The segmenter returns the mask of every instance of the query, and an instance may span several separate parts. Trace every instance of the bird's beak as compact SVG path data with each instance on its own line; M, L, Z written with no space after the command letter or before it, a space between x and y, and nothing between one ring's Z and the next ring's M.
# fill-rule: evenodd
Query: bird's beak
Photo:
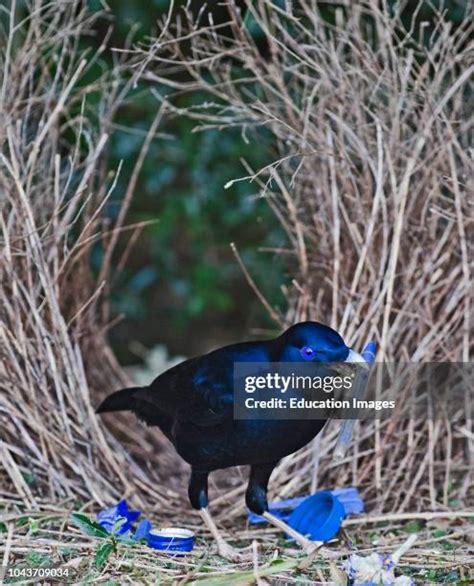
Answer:
M361 366L368 369L369 367L368 363L367 362L363 357L363 356L351 349L349 349L349 353L348 356L344 362L349 363L357 363Z

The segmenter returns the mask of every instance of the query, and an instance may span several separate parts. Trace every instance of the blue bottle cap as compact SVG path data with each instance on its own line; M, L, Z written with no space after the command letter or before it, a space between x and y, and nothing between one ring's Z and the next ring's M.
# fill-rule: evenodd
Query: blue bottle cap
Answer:
M176 554L177 553L184 553L192 551L194 543L194 533L191 531L183 528L171 527L169 528L153 529L148 532L148 545L155 549Z
M307 498L293 511L288 520L288 524L303 535L307 535L311 540L325 542L330 540L337 534L341 527L345 514L344 507L337 497L328 491L321 491Z
M359 514L364 512L364 502L357 488L353 487L348 487L344 488L340 488L328 491L338 499L343 506L344 510L344 516L355 514ZM309 495L276 501L269 502L269 512L278 518L286 522L294 509L295 509L305 501L321 491ZM263 524L267 523L266 518L250 511L248 513L248 519L251 524Z

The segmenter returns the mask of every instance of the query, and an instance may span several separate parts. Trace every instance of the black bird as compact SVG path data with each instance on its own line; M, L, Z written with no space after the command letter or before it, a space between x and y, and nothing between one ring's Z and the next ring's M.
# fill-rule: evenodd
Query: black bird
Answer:
M233 417L233 377L234 363L241 362L263 363L312 361L316 363L349 362L364 362L363 358L347 346L340 335L333 329L320 323L307 321L294 325L277 338L265 341L240 343L223 347L204 355L189 359L159 375L149 386L123 389L108 396L97 409L97 413L116 411L131 411L146 424L159 427L173 444L181 457L192 466L188 493L192 507L199 511L203 520L217 542L219 554L229 559L239 559L239 553L223 540L208 510L208 476L211 471L241 465L250 465L250 474L246 497L247 508L266 517L269 522L290 534L307 550L312 548L311 542L269 513L266 494L271 473L281 459L303 447L319 433L327 422L319 420L238 420Z

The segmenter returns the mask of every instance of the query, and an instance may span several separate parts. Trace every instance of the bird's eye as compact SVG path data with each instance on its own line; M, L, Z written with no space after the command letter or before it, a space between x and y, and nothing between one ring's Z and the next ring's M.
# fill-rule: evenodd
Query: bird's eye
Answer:
M309 346L304 346L300 351L301 354L304 360L311 360L313 359L315 355L315 351Z

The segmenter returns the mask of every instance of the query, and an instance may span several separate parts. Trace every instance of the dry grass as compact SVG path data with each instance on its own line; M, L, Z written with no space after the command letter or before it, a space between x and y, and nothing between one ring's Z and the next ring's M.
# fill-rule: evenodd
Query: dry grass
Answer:
M356 348L373 337L380 344L380 357L388 361L468 361L470 357L470 301L472 245L472 217L467 196L472 188L472 60L469 56L470 19L455 31L440 18L428 51L402 30L398 18L363 1L339 14L332 29L323 26L314 2L288 4L286 12L262 0L254 3L253 16L267 35L271 59L262 58L232 1L229 5L235 39L223 38L215 27L198 27L185 12L174 25L167 22L157 43L139 51L137 72L152 82L171 83L178 93L199 89L208 92L207 102L186 112L176 111L171 97L159 114L142 149L117 226L104 224L102 211L112 193L117 170L109 171L105 155L115 113L130 88L119 60L112 74L86 84L83 78L99 55L82 54L78 41L89 30L90 18L79 1L38 3L21 26L14 18L0 55L2 74L0 101L1 276L0 321L0 505L8 533L0 551L6 560L24 556L31 544L58 561L62 547L69 541L92 580L121 579L137 583L147 571L160 571L163 581L200 579L211 572L234 572L236 568L210 557L202 545L188 561L169 563L142 550L122 551L100 575L93 574L89 559L95 545L66 530L64 519L74 507L108 503L126 494L140 507L183 526L188 511L175 506L181 496L173 488L185 485L181 472L169 478L176 461L164 443L147 432L120 426L120 441L95 418L92 406L101 393L125 379L104 340L110 323L106 295L113 251L146 149L164 111L194 116L204 127L238 125L249 135L262 128L273 140L279 160L266 169L248 171L287 232L288 248L277 252L287 255L295 281L287 293L290 308L284 316L269 308L279 327L307 317L330 323ZM469 562L474 453L472 421L435 420L366 422L357 429L354 443L343 462L331 461L338 426L330 425L321 439L281 463L270 485L273 496L285 497L323 486L359 485L371 514L384 513L383 527L377 526L378 548L389 550L402 540L404 523L431 510L446 516L444 537L423 529L417 551L404 564L458 568L461 579ZM242 470L232 477L217 475L216 485L227 489L211 501L220 523L234 531L244 514ZM266 563L276 543L273 530L238 531L237 539L263 538ZM105 263L97 278L91 274L89 260L93 245L105 247ZM300 580L328 581L329 568L316 562ZM373 547L374 534L355 530L353 523L347 529L362 549ZM18 517L41 518L41 528L18 524ZM122 561L132 554L133 575L124 577ZM247 583L258 579L254 569L231 583ZM433 543L446 542L454 553L440 555ZM335 554L343 557L352 546L339 543ZM296 552L283 548L282 558L293 560ZM369 27L360 17L369 10L373 18ZM48 521L48 515L59 515L59 524ZM144 455L150 467L138 465Z
M128 86L123 77L123 65L118 61L113 72L89 83L83 81L101 55L82 52L78 45L93 23L79 1L66 3L38 2L23 22L13 2L10 25L1 51L0 148L1 225L0 360L0 406L1 436L0 495L22 499L25 505L34 508L43 500L92 499L102 504L135 489L130 483L131 472L142 486L139 492L159 501L160 495L151 487L146 474L136 466L118 441L103 428L92 410L91 389L109 390L125 379L108 348L104 335L110 322L105 294L116 233L121 225L109 226L103 218L103 209L112 193L118 171L107 170L105 154L115 112L127 95ZM104 246L105 261L97 279L92 276L89 259L94 246Z
M154 583L173 584L195 583L212 585L268 583L264 581L306 584L335 584L336 568L356 548L359 555L368 555L375 550L393 553L415 530L418 534L417 545L404 555L399 567L403 574L413 576L417 583L426 584L439 583L468 584L473 565L471 551L473 535L469 517L461 515L454 525L452 519L434 516L423 528L415 516L408 514L403 518L387 515L381 520L375 519L369 523L364 517L348 521L346 527L350 540L343 538L329 545L333 556L330 561L319 556L310 558L284 539L272 528L243 527L235 524L228 536L230 540L245 545L254 540L254 563L232 564L215 555L209 548L209 536L201 534L199 525L188 522L183 525L198 533L195 547L191 555L172 558L141 545L133 546L119 545L116 551L101 568L97 568L94 559L100 540L85 537L67 523L71 509L60 504L46 505L38 511L24 511L4 515L9 530L0 546L0 560L3 556L15 567L59 567L69 569L69 582L88 582L122 584Z
M259 148L252 140L259 132L271 137L279 156L275 163L261 170L249 170L248 179L256 183L287 233L288 247L275 252L287 255L294 280L286 292L290 308L284 316L269 308L279 327L308 318L330 323L356 348L371 338L379 344L379 359L389 362L468 361L472 350L471 330L472 210L469 200L473 185L472 136L473 115L472 13L466 8L465 24L455 29L438 14L435 30L425 46L418 42L416 24L406 33L398 14L365 1L336 12L336 25L328 26L321 20L316 2L290 3L283 10L264 0L248 5L254 21L266 35L269 55L262 56L233 1L228 3L234 39L222 36L219 28L197 22L184 10L179 21L150 46L137 52L146 79L170 86L178 94L199 89L207 94L202 103L184 112L173 106L173 98L166 97L169 110L195 118L202 128L238 126L249 139L249 148ZM323 438L287 460L276 470L272 482L273 491L284 497L307 488L351 484L363 487L371 510L396 512L447 508L452 500L472 505L474 450L471 421L438 420L369 422L359 428L354 445L341 465L331 462L337 427L329 426Z

